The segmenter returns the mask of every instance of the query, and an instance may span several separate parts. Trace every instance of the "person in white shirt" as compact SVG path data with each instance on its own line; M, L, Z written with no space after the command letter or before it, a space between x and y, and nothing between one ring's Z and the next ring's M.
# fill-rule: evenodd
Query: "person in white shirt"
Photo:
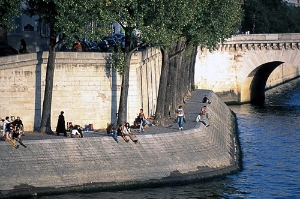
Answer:
M123 134L130 137L130 138L134 143L138 142L138 138L137 140L134 135L131 133L131 129L129 123L127 122L124 126L123 130Z
M72 129L71 136L71 138L83 138L82 130L80 126L81 125L76 125L74 129Z
M182 106L179 106L179 107L176 114L177 119L179 128L179 130L182 130L183 128L183 122L185 118L185 116L184 111Z
M3 122L3 137L5 137L5 133L10 130L9 129L8 127L7 129L8 125L6 125L10 123L9 118L7 115L5 119Z
M206 119L210 119L208 118L208 114L206 112L206 106L203 106L201 109L200 113L199 114L196 119L196 122L200 122L204 124L206 127L210 126L210 125L206 123Z

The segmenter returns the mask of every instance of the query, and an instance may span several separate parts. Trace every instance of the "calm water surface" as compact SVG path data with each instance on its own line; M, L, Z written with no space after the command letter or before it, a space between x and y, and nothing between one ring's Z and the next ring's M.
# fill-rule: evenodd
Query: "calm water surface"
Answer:
M243 170L236 174L230 175L222 179L217 179L206 183L201 182L187 185L155 188L148 188L111 192L77 193L64 195L52 196L34 197L41 199L78 199L82 198L111 199L119 198L142 199L153 199L160 198L164 199L199 198L274 198L278 199L285 198L295 199L300 197L300 138L300 80L295 80L284 85L266 92L266 102L264 106L260 107L249 105L229 106L237 115L240 141L243 154Z

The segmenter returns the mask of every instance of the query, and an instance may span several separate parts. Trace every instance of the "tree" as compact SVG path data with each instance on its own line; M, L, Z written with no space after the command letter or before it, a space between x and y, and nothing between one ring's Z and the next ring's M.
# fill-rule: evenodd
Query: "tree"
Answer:
M92 27L91 23L93 22L94 11L96 10L96 5L91 4L89 0L82 1L79 3L75 0L28 0L23 3L26 5L23 10L23 13L33 16L35 15L39 16L39 20L44 23L49 25L50 33L50 38L49 53L46 72L46 80L42 113L42 117L40 127L38 131L42 133L48 132L52 132L51 127L51 123L50 119L51 111L52 95L54 75L56 54L56 50L57 46L61 43L67 38L71 38L75 36L78 39L84 34L92 33L94 35L99 35L105 29L97 28L90 28ZM98 11L97 13L97 19L102 18ZM63 35L61 39L57 40L59 35Z
M137 29L142 32L141 38L145 44L152 46L160 47L162 51L163 59L156 114L156 120L162 122L167 113L170 102L170 97L166 96L170 90L167 86L168 82L168 77L173 77L178 73L178 69L174 70L171 75L168 76L170 60L179 55L186 49L187 44L195 46L201 43L204 46L214 46L219 42L230 36L229 34L237 31L239 27L239 23L241 7L239 0L211 1L209 0L199 1L185 0L187 1L176 0L171 3L166 0L111 0L106 2L106 7L107 15L112 16L112 21L118 21L123 27L126 34L126 45L124 57L125 62L122 77L122 82L119 109L118 123L125 123L127 115L127 105L130 59L133 51L140 47L129 45L136 41L137 37L133 36L132 32ZM177 68L181 69L183 79L190 75L191 68L189 66L186 72L180 63ZM169 82L169 86L179 85L175 78L174 84ZM180 88L180 92L187 86L185 85ZM179 60L184 60L180 57Z
M236 0L214 1L206 0L187 2L188 12L192 14L191 20L179 16L178 20L183 20L188 23L183 26L177 31L182 34L178 38L186 38L177 41L178 44L169 49L171 53L169 57L170 59L165 63L169 68L163 70L168 71L169 75L161 78L159 95L158 96L158 103L156 113L156 122L163 125L163 120L168 117L170 105L172 111L178 104L184 101L184 97L192 88L192 82L186 79L192 79L194 68L190 66L194 59L192 56L196 56L195 49L198 45L212 49L221 41L224 41L225 38L229 38L232 34L236 33L240 25L241 17L241 6L240 1ZM176 62L170 62L177 54ZM163 53L164 57L170 53ZM172 99L171 94L176 96ZM166 100L168 104L163 104ZM188 60L190 62L183 63ZM172 101L167 101L171 99Z
M242 31L244 32L249 31L254 34L257 33L290 33L299 32L300 28L300 22L299 24L300 18L300 7L296 7L288 5L285 1L279 0L246 0L243 6L244 12L245 13L242 24Z
M15 28L14 25L14 17L19 15L21 14L20 9L21 0L4 0L0 1L0 15L1 19L0 24L1 27L10 29Z
M0 2L0 19L1 17L0 24L0 28L11 30L11 29L16 28L15 24L14 23L14 17L17 16L21 15L20 8L21 1L19 0L3 0L1 1ZM0 38L3 38L3 40L6 40L6 31L4 31L3 35L0 36Z
M170 46L170 38L176 36L175 32L177 29L176 25L173 26L173 31L167 32L165 27L171 23L171 17L167 16L176 16L176 11L174 6L169 6L167 1L143 0L111 0L107 1L106 8L107 16L111 16L111 21L115 21L119 23L125 31L126 37L126 46L125 48L123 69L121 69L122 81L118 115L118 124L125 123L127 119L127 103L129 83L129 70L131 55L137 49L145 45L158 45L162 46L166 44ZM177 0L171 3L173 5L179 5L182 1ZM140 37L133 34L134 31L139 31L142 33ZM141 43L137 42L139 41L144 41ZM160 31L157 31L158 27Z

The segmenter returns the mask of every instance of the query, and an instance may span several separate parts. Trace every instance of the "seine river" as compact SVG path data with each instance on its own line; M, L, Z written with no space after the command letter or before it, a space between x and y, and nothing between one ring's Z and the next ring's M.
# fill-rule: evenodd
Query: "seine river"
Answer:
M291 199L300 198L300 124L299 120L300 116L300 78L270 90L266 92L266 101L264 106L259 107L247 104L238 106L229 106L237 114L237 118L241 147L243 154L243 168L241 172L208 182L201 182L187 185L175 186L167 186L156 188L149 188L126 190L111 192L78 193L64 195L35 197L41 199L70 199L91 198L112 199L119 198L142 199L174 199L189 198L193 199L200 198L259 198L266 199L270 198L283 199Z

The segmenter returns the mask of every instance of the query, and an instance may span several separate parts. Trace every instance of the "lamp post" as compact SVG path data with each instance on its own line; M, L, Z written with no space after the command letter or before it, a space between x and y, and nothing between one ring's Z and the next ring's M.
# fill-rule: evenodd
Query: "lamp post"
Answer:
M255 34L255 14L253 14L253 21L252 34Z

